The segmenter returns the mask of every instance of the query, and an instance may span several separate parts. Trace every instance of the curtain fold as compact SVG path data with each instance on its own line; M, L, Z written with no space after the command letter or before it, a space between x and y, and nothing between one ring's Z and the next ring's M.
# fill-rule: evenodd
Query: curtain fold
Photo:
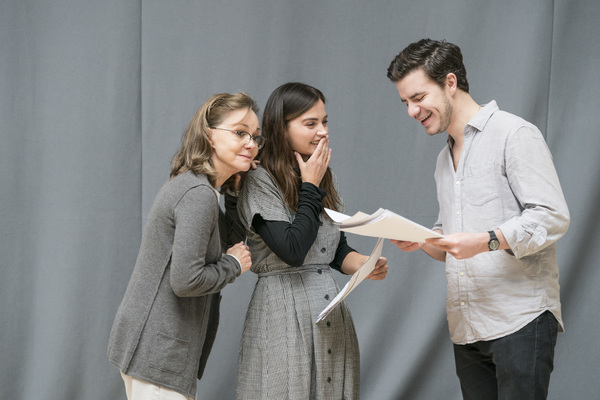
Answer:
M433 174L435 159L445 140L442 134L431 139L409 117L385 71L393 57L408 44L424 37L452 41L463 49L472 95L480 104L496 99L500 107L537 124L547 139L572 214L571 228L558 245L565 333L559 336L549 399L588 399L597 397L596 365L600 350L592 345L600 323L591 316L599 300L600 270L596 268L600 193L598 185L600 139L596 119L600 79L594 68L598 53L600 3L594 0L574 2L538 0L483 3L473 0L365 3L358 1L205 1L112 0L101 2L54 1L47 3L11 0L0 3L0 236L0 268L0 399L125 399L124 388L117 369L107 363L106 346L112 322L134 265L145 219L157 191L168 178L170 160L190 119L203 101L214 93L244 91L253 96L263 108L270 91L286 81L302 81L322 89L327 99L334 168L348 213L388 208L429 227L438 215ZM460 394L446 322L444 265L420 253L405 254L387 242L383 249L391 268L384 282L365 282L348 297L361 347L361 397L365 399L460 399ZM231 399L234 393L238 349L244 317L257 276L247 273L223 291L221 326L198 393L202 399ZM376 240L349 234L349 244L368 255ZM349 277L335 276L342 287Z

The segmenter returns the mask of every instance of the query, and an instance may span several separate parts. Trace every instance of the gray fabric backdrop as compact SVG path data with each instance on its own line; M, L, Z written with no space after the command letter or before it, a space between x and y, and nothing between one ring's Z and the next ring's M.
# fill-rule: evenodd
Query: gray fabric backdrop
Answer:
M546 134L572 215L571 229L558 244L566 334L559 336L550 399L599 399L597 307L600 301L599 241L600 163L599 101L600 3L596 0L544 0L485 2L474 0L422 1L140 0L76 1L1 0L0 5L0 255L0 399L124 399L124 390L117 369L109 365L105 354L109 330L134 264L145 218L156 193L168 177L169 163L184 129L199 105L213 92L246 91L263 106L270 92L282 82L298 80L320 87L328 99L333 161L349 213L388 208L430 227L437 213L433 175L435 157L446 139L441 134L431 139L407 114L386 74L388 63L406 44L424 37L446 39L462 46L473 96L480 104L496 99L500 107L534 122ZM349 298L361 345L362 399L460 399L445 318L445 279L443 265L420 253L403 254L388 242L383 247L391 268L385 282L364 282ZM249 272L224 291L221 328L199 390L201 399L231 399L234 392L237 352L245 311L256 277ZM364 252L371 251L376 239L349 236L350 244ZM348 277L338 276L342 286Z

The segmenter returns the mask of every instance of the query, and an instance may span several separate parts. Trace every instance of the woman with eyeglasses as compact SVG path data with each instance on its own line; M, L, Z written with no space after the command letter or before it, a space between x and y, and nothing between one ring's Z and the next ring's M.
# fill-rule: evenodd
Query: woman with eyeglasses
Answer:
M218 189L239 189L240 175L249 169L264 140L259 135L258 109L253 99L243 93L214 95L200 107L184 133L181 144L172 161L170 179L159 192L148 215L137 260L123 300L117 312L109 340L108 354L110 361L120 369L125 385L128 399L192 399L196 397L197 381L202 375L216 334L219 317L220 291L251 266L251 257L247 246L243 243L245 232L237 217L236 206L237 199L225 193L225 214L220 210Z
M252 400L279 399L357 399L359 395L359 350L355 331L349 310L344 302L334 308L324 321L315 323L319 314L339 292L330 270L335 269L345 274L352 274L369 258L358 253L347 244L345 236L324 213L323 206L337 211L343 206L329 165L331 155L324 95L317 89L301 83L287 83L277 88L269 97L263 114L262 129L267 142L259 155L260 166L247 174L238 202L241 221L248 230L247 242L252 253L252 271L259 276L248 308L240 346L236 393L236 399ZM382 257L368 279L384 280L388 267L386 259Z

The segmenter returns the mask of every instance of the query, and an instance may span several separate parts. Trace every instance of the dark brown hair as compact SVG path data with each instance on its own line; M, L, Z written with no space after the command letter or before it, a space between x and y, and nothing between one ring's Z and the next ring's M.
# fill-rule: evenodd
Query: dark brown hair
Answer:
M445 85L446 78L449 73L453 73L457 78L457 84L458 88L468 93L469 91L469 85L461 51L459 47L451 43L444 41L437 41L430 39L423 39L408 46L394 58L387 70L387 75L390 80L395 83L399 81L414 70L420 68L435 82L441 87Z
M291 82L280 86L272 92L265 107L262 122L262 133L267 139L259 157L261 164L270 174L281 191L286 202L292 210L297 210L298 206L299 189L301 185L301 177L297 162L288 138L288 125L290 121L300 116L310 109L320 100L325 103L325 98L321 91L311 86L296 82ZM334 186L331 170L328 168L319 185L327 194L323 202L323 206L337 211L341 205L341 200Z

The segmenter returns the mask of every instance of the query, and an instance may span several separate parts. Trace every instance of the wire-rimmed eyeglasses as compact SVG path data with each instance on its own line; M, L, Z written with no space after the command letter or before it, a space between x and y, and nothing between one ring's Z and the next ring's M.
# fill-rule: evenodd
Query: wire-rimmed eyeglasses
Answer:
M244 140L244 136L248 135L248 141L247 139L246 145L250 143L251 140L253 140L259 150L264 146L266 139L265 137L260 135L254 136L252 135L248 132L244 131L234 130L223 128L218 127L210 126L211 129L215 129L227 131L231 132L236 134L239 140L242 141Z

